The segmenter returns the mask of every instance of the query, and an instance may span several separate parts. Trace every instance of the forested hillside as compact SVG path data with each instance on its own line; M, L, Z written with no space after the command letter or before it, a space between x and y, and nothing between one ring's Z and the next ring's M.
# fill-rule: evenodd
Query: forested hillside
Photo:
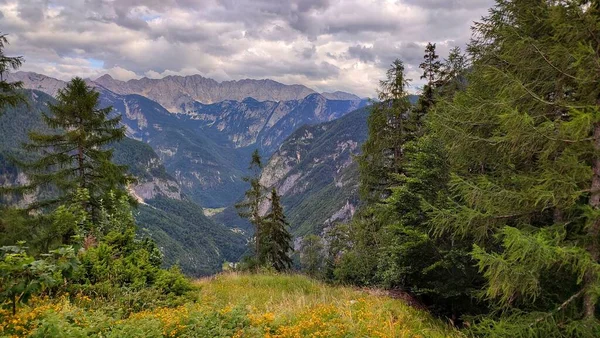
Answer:
M209 220L202 212L202 208L189 200L173 177L168 174L157 155L149 145L133 139L126 138L110 146L114 149L113 156L115 163L128 166L128 173L134 176L136 181L130 186L130 190L141 205L135 216L140 225L140 234L154 239L164 255L164 266L179 265L185 273L192 275L207 275L220 271L223 261L237 261L245 249L245 238ZM42 112L47 112L47 102L56 102L51 96L38 91L24 91L28 103L12 108L6 109L0 117L0 155L2 162L0 169L2 186L21 184L27 181L27 176L22 173L15 164L13 158L35 158L35 156L23 149L22 144L26 142L30 131L51 131L42 121ZM22 201L14 199L13 202L22 205L27 201L32 202L37 196L52 193L47 191L39 191ZM2 240L3 245L12 244L9 237Z

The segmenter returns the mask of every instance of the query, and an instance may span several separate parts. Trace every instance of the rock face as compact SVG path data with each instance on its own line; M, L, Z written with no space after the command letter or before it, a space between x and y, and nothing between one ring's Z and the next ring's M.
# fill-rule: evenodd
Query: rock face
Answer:
M295 130L302 125L326 122L336 119L367 104L368 100L329 100L319 94L311 94L300 100L284 101L277 102L271 101L260 102L252 98L247 98L240 102L236 101L228 101L207 105L198 102L187 108L185 113L194 120L199 122L202 129L209 130L222 135L237 148L255 145L267 154L271 154Z
M7 79L10 82L15 82L19 81L23 82L23 88L41 91L51 96L55 97L58 91L66 86L66 82L61 80L56 79L45 75L29 72L20 71L15 73L9 73Z
M367 138L367 124L368 108L362 108L331 122L300 128L289 137L273 155L265 167L260 182L270 188L274 186L281 195L293 231L296 236L302 236L311 233L319 233L331 223L348 221L355 212L358 199L358 169L353 157L360 152L360 146Z
M361 100L361 98L353 94L345 92L340 91L337 91L333 92L325 92L321 93L321 95L330 100Z
M154 79L144 78L137 80L122 81L116 80L107 74L93 81L118 94L137 94L145 96L157 102L173 113L181 111L181 106L196 101L206 104L214 103L228 100L241 101L247 97L251 97L259 101L276 101L299 100L315 92L311 89L301 85L287 85L271 80L252 80L248 79L237 81L231 81L219 82L199 75L185 76L168 76L161 79Z
M358 203L358 168L353 157L360 152L361 144L366 140L368 108L364 107L336 120L320 124L303 126L289 136L272 156L264 167L260 180L261 184L270 189L274 187L282 197L282 202L294 236L299 237L309 234L319 234L332 223L347 221L353 216ZM251 229L250 225L236 217L234 208L228 208L213 218L218 221L233 228ZM270 207L266 201L261 207L261 212L266 213Z

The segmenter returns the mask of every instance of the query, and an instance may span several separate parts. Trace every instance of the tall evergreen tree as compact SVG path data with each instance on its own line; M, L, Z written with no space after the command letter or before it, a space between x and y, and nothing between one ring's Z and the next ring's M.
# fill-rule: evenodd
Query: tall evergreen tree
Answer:
M264 220L260 212L260 207L265 198L265 188L260 182L260 175L263 167L261 158L257 149L252 154L249 169L253 172L253 176L244 177L244 181L249 182L251 187L245 192L245 200L235 205L236 208L240 217L247 218L254 227L254 233L255 255L257 258L261 250L259 238L264 222Z
M423 74L421 75L421 79L425 79L427 82L423 89L423 92L420 97L419 102L421 113L424 114L434 103L434 99L435 91L441 83L441 76L442 64L439 60L439 56L436 52L436 44L428 43L426 47L423 61L418 67L423 70Z
M450 85L455 79L443 77L443 70L453 74L457 77L462 76L463 68L457 69L454 62L441 63L435 51L435 45L429 43L421 66L424 70L423 78L427 79L428 83L421 95L412 115L416 115L411 122L416 122L416 132L404 145L403 172L394 175L390 196L372 206L374 222L380 223L377 273L379 281L388 288L401 288L414 294L433 310L456 321L463 313L476 313L484 307L472 302L474 289L482 284L470 255L468 242L435 237L431 234L426 211L429 205L443 205L449 178L448 159L445 155L444 146L425 123L430 111L440 96L440 89ZM452 86L444 90L443 96L452 96L459 87ZM456 55L451 54L449 58L455 59Z
M26 102L23 96L17 90L23 87L21 82L8 82L6 78L10 70L16 70L21 67L23 60L21 56L12 57L4 55L4 50L8 43L7 34L0 34L0 114L6 106L16 107L20 103L24 103Z
M125 137L125 128L119 126L121 117L109 117L112 107L98 109L99 93L88 87L82 78L73 78L64 89L59 90L56 104L48 104L50 114L43 113L43 118L46 124L56 132L47 134L33 132L29 133L30 143L24 145L25 149L40 153L40 158L32 163L19 163L27 173L30 183L21 188L26 191L41 188L54 189L53 198L39 202L34 206L41 206L53 204L64 204L73 197L78 189L86 189L90 197L85 207L95 220L98 215L102 199L111 191L122 195L126 194L124 187L127 183L128 178L125 174L126 167L117 165L111 162L112 150L106 148L106 146Z
M292 260L290 256L293 251L292 242L292 237L287 228L289 227L280 201L280 197L274 187L270 194L271 210L264 218L264 222L256 240L260 242L260 249L258 257L259 262L280 271L288 270L292 264Z
M402 61L397 59L393 63L387 73L387 78L381 81L378 93L379 102L373 104L368 120L369 136L362 149L362 154L358 159L360 171L360 189L362 199L368 203L374 202L389 196L390 174L402 172L403 144L410 139L411 131L415 128L407 123L411 108L408 98L407 85L409 80L405 78L405 67Z
M575 1L499 0L488 16L475 25L474 39L469 48L475 60L466 91L457 95L452 102L441 102L435 110L434 123L436 133L447 146L452 167L451 191L447 206L433 209L430 215L437 234L474 238L473 256L487 281L482 295L494 302L497 311L480 318L473 332L496 337L538 336L542 337L596 337L600 335L597 300L600 293L600 91L600 3L596 1Z
M346 238L346 248L341 249L341 254L334 272L337 278L349 283L361 285L369 285L376 284L377 251L380 240L378 233L382 225L381 220L374 212L373 206L390 196L395 176L403 172L404 147L406 142L414 137L415 125L411 123L412 106L408 98L407 86L409 81L405 76L405 67L403 62L397 58L392 64L386 75L386 79L381 81L378 91L378 97L380 101L373 104L368 120L369 135L362 148L362 154L357 158L359 166L359 184L361 199L363 204L348 227L343 226L335 233Z

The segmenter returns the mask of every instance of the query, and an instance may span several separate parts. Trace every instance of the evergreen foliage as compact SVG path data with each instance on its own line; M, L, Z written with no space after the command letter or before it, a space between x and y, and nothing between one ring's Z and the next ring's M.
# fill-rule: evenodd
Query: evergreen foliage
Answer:
M97 109L99 93L88 87L82 78L74 78L66 87L58 92L57 103L48 103L50 114L43 113L43 121L55 132L47 133L31 132L29 136L31 141L24 145L25 149L40 153L40 158L30 163L19 161L31 181L20 189L30 192L40 188L54 188L58 190L54 198L36 202L33 206L55 205L72 199L77 189L86 189L90 196L86 208L95 220L98 216L101 201L109 191L125 194L123 187L127 182L126 167L117 165L112 162L112 151L104 146L125 138L125 128L119 126L120 117L109 117L112 108Z
M11 57L4 54L4 50L9 43L6 34L0 34L0 115L6 106L10 106L14 107L21 103L25 102L24 98L18 89L22 88L22 82L7 82L6 77L11 70L16 70L21 67L23 60L22 56Z
M265 265L273 268L277 271L282 271L290 269L292 262L290 255L293 251L292 242L292 237L288 230L289 225L286 219L280 199L281 199L274 187L270 196L271 210L263 219L264 221L256 240L260 243L257 258L261 265Z
M409 80L405 78L405 67L402 61L397 59L393 63L387 73L386 79L381 81L378 95L380 102L373 104L368 120L369 137L362 147L363 153L358 158L360 173L360 190L362 199L369 203L376 201L389 196L389 191L391 174L402 172L401 166L403 151L402 147L403 143L410 139L410 132L413 127L407 123L411 106L406 88Z
M600 163L598 159L600 148L600 90L598 86L600 70L600 26L600 4L596 1L555 1L499 0L488 16L475 25L470 51L473 57L473 66L468 76L468 86L451 100L440 102L435 108L432 120L435 133L446 146L451 166L448 200L443 206L430 205L431 229L443 238L467 239L473 243L472 256L487 282L481 293L482 299L488 299L494 311L476 318L472 333L497 337L536 336L553 337L596 336L600 334L598 318L600 216Z
M439 56L436 52L436 44L428 43L425 49L424 60L418 67L424 71L420 78L427 80L427 84L424 87L418 103L418 109L421 114L418 115L425 115L434 103L435 90L441 85L442 77L442 63L438 60Z
M304 272L310 276L316 278L320 278L324 277L325 269L325 248L321 237L314 235L307 235L302 240L300 251L300 258L302 270Z
M257 258L261 251L261 243L259 238L264 222L263 218L260 212L260 207L265 198L265 188L260 182L260 174L263 167L260 155L257 149L252 153L249 168L253 173L253 176L244 177L244 181L249 182L251 187L245 192L245 200L235 205L240 217L248 219L250 223L254 226L254 234L253 239L255 247L254 248L255 255Z

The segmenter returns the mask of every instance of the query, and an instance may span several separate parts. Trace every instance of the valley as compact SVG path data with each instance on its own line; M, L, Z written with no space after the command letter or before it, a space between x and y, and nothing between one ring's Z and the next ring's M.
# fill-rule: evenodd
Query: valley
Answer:
M351 157L357 154L366 136L367 101L343 92L320 94L301 86L286 87L273 81L267 83L278 88L277 95L268 97L255 94L260 99L291 99L277 101L263 100L247 97L238 102L232 93L225 101L210 103L195 101L191 97L211 102L210 98L189 90L190 82L200 78L192 77L187 81L170 79L150 81L143 86L136 82L125 84L102 77L95 81L87 80L100 94L100 107L113 107L113 114L120 115L128 138L116 145L113 156L116 163L126 165L138 181L129 189L139 204L136 218L141 225L141 233L155 239L164 253L166 266L176 263L189 275L205 275L219 271L224 261L237 261L246 250L246 241L253 232L247 221L239 217L233 205L241 199L246 185L242 178L248 174L247 162L253 149L258 149L268 162L261 180L267 188L275 187L283 195L283 203L289 215L293 233L300 238L308 234L320 234L330 223L349 220L357 205L357 170ZM40 117L46 102L52 102L52 96L67 84L63 81L35 73L18 72L10 74L11 80L23 82L36 108L25 118L32 131L43 129ZM20 142L26 141L28 130L12 131L15 114L23 109L15 109L0 118L6 135L17 135L2 142L2 154L8 156L19 151ZM170 111L149 97L137 93L153 92L151 83L164 90L167 86L179 95L185 91L190 99L179 107L183 110ZM250 93L273 92L261 87L266 81L248 81L246 85ZM21 175L8 163L3 169L6 181L17 181ZM236 91L214 91L223 95ZM204 208L214 211L205 214Z

